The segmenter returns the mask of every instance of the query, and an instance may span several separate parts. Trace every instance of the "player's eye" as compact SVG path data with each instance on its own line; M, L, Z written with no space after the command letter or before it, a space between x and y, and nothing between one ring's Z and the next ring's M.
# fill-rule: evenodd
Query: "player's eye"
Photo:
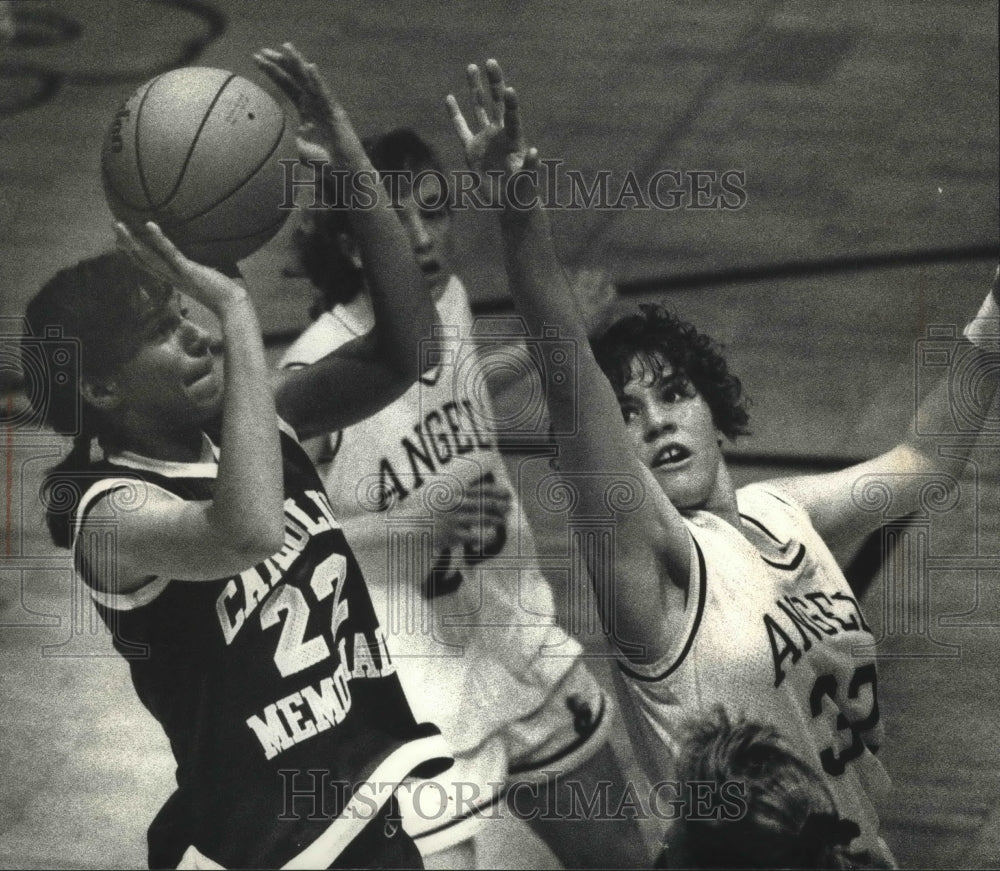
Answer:
M627 404L621 404L620 408L624 422L627 424L631 423L636 417L638 413L636 408L634 406Z
M659 394L662 401L672 404L686 398L691 398L694 394L691 384L685 379L674 376L665 381L661 384Z
M158 321L154 329L154 335L159 338L169 337L177 328L182 320L179 315L171 314Z

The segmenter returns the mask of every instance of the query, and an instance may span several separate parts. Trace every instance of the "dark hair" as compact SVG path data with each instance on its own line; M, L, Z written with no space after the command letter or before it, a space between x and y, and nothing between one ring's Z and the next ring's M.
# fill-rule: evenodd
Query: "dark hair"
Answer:
M731 440L749 433L748 399L743 395L741 380L729 372L726 361L709 337L662 306L655 304L641 304L639 312L618 320L591 344L595 358L619 396L631 376L633 361L637 359L657 378L662 372L664 362L668 363L674 372L688 380L709 405L715 426Z
M657 862L657 867L738 868L806 868L831 869L891 867L866 851L848 852L848 846L861 832L856 822L839 817L832 794L821 775L791 750L776 729L741 718L734 723L720 706L689 724L677 762L676 778L679 784L710 783L716 811L727 794L720 789L726 783L739 788L728 794L731 804L728 813L712 813L686 802Z
M149 277L120 252L109 252L61 270L29 301L25 314L32 338L22 341L22 362L27 382L33 382L27 395L37 415L57 433L73 437L73 449L63 461L48 472L43 487L47 523L54 543L67 549L71 544L71 521L88 476L92 439L108 440L114 434L110 423L99 410L80 399L81 377L109 377L141 347L141 327L150 312L161 306L171 292L169 287ZM77 366L69 376L58 355L65 356L69 347ZM32 358L29 366L26 347L30 343Z
M304 210L293 235L293 239L301 269L315 287L321 291L325 308L352 301L364 287L363 273L343 252L338 240L341 235L352 236L350 212L341 206L332 208ZM399 128L383 134L366 138L363 144L375 169L380 172L405 172L416 173L422 170L433 170L444 179L443 168L434 150L414 130ZM314 310L312 316L317 317L321 312Z

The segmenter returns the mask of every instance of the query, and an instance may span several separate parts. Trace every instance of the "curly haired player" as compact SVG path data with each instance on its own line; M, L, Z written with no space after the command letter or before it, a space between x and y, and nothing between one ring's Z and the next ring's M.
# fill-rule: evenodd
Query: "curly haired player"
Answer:
M867 852L875 863L894 864L881 836L875 805L888 783L877 754L882 736L872 636L854 596L826 543L861 539L878 525L878 517L855 504L851 492L860 479L892 481L894 505L901 515L917 507L924 474L943 469L958 479L970 447L939 456L934 440L915 433L884 455L839 472L734 488L721 450L724 440L739 433L747 422L738 402L738 385L699 333L652 307L618 325L590 352L582 318L555 253L547 215L538 202L538 152L525 146L515 91L506 87L499 63L487 62L487 85L474 64L467 71L475 115L472 129L452 96L448 107L470 167L498 178L506 199L500 218L506 267L515 302L536 335L556 324L563 339L578 340L578 377L548 384L547 403L559 436L561 473L576 495L572 516L580 521L575 545L594 587L605 630L619 654L623 707L628 707L636 753L654 781L670 777L684 718L721 704L730 713L779 729L793 751L821 771L839 814L859 827L849 849ZM981 403L996 399L1000 321L996 283L966 335L969 365L978 364ZM921 416L950 428L949 385L944 381L921 405ZM591 532L595 519L607 519L607 531Z

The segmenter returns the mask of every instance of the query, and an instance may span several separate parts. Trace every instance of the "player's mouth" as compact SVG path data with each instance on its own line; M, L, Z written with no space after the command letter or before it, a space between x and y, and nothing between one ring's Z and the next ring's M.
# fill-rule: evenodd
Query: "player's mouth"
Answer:
M432 286L440 282L445 275L441 261L435 258L419 261L419 266L424 276L427 283Z
M675 442L671 442L660 448L654 456L650 467L657 470L673 470L681 468L691 460L693 454L687 447Z
M185 378L183 383L186 388L192 387L213 377L215 373L215 358L209 355L205 364L200 366L191 373Z

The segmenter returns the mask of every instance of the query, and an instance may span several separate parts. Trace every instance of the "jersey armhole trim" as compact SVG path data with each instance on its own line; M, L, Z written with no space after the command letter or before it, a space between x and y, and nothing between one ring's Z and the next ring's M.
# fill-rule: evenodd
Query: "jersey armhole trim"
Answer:
M277 421L278 429L290 438L297 444L301 444L297 434L293 427L278 414Z
M321 463L328 464L334 460L339 452L343 441L344 430L338 430L335 432L328 433L326 437L326 448L323 454L317 462L317 466Z
M808 520L811 526L812 521L809 513L803 505L781 489L767 482L762 482L749 485L747 489L755 490L768 496L781 504L794 513Z
M707 571L703 553L695 537L691 533L692 549L692 569L697 572L697 577L692 577L689 589L697 590L697 601L685 630L683 647L675 656L672 651L658 661L645 665L640 665L630 662L626 663L620 657L617 662L619 668L627 677L644 682L657 682L666 679L682 665L694 644L703 615L707 590Z
M740 511L739 516L762 532L773 542L780 547L786 548L793 540L798 545L795 552L791 555L780 560L769 558L762 553L761 558L764 562L773 567L784 570L793 571L798 568L805 556L806 549L803 543L794 539L791 534L783 540L759 519ZM755 485L756 490L782 504L794 514L799 516L811 525L811 520L808 514L802 506L786 499L772 488L766 485ZM789 523L789 518L782 518L782 525Z
M180 497L154 483L134 478L117 477L105 479L96 483L86 491L81 500L74 519L71 550L74 566L74 572L83 582L93 601L112 610L133 610L148 604L158 597L170 582L169 578L152 575L139 587L127 593L111 593L94 588L88 581L81 564L82 557L78 553L77 545L87 515L97 504L100 500L119 490L133 489L138 486L155 487L162 492L179 501L183 501Z

